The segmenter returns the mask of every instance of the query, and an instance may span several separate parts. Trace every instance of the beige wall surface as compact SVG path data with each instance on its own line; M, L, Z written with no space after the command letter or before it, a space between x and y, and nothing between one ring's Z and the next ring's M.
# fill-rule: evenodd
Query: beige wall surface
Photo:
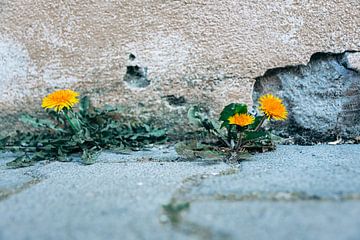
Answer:
M263 75L267 69L307 63L311 55L317 52L342 52L346 50L360 50L360 0L274 0L270 1L240 0L145 0L101 1L57 0L0 0L0 107L1 131L16 126L15 118L23 112L41 112L41 98L55 89L70 88L91 96L96 104L120 104L126 107L129 115L152 119L166 126L182 126L186 121L187 107L194 104L206 106L214 116L228 102L239 101L250 103L254 78ZM124 81L128 66L138 66L143 69L150 84L146 86L135 86ZM169 104L168 95L180 98L180 105ZM136 59L129 59L131 53Z

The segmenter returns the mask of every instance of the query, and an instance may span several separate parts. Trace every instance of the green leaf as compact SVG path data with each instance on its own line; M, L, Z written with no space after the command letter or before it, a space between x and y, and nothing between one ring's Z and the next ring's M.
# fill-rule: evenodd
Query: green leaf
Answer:
M20 116L19 120L26 124L32 125L35 128L48 128L52 130L58 131L62 131L63 133L63 129L60 128L53 123L54 122L48 119L39 119L26 114Z
M242 103L232 103L224 107L223 111L220 114L220 116L219 120L223 122L221 126L221 128L224 127L228 127L229 125L228 118L236 114L237 113L241 114L242 113L247 113L247 105Z
M272 139L271 134L267 131L247 131L246 130L244 139L248 142L243 146L249 151L251 151L264 152L274 150L276 146L275 145L274 141Z
M98 157L100 152L93 149L88 149L84 148L83 151L83 153L81 157L82 161L82 163L86 165L90 165L95 163L97 158Z
M8 137L4 137L0 138L0 150L5 147L7 143L10 139L10 136L6 136Z
M35 161L26 155L23 155L16 158L12 161L7 163L6 166L10 168L18 168L31 166L35 164Z
M32 155L32 160L34 161L38 161L49 160L50 157L51 159L52 152L41 150L43 151L39 151L35 152L33 156Z
M248 141L252 141L260 138L265 138L269 137L269 133L265 131L245 131L244 134L244 140Z
M87 114L90 107L90 100L88 96L85 96L81 98L80 101L79 108L80 112L82 115L86 115Z

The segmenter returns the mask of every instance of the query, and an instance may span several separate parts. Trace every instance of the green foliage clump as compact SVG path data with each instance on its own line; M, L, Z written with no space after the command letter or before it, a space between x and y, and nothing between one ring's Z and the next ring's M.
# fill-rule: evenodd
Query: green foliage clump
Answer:
M107 106L102 109L94 107L86 95L80 99L79 107L77 111L71 108L58 112L51 110L47 110L49 118L43 119L39 119L29 115L24 115L19 119L23 122L32 126L36 130L28 133L23 133L17 132L16 136L10 137L0 138L0 150L20 152L25 153L7 164L11 168L31 166L36 162L41 160L60 161L71 161L72 154L78 154L81 158L82 163L87 164L91 164L95 162L97 157L102 149L109 149L115 151L137 150L149 144L163 142L166 140L166 130L153 128L147 124L136 121L123 122L121 118L121 112L116 108Z
M164 212L170 221L170 223L176 226L176 225L180 223L181 219L181 213L190 209L190 202L177 202L173 200L170 203L162 206L164 211Z
M200 157L209 158L214 157L219 158L220 155L232 160L240 160L244 157L248 156L248 152L263 152L275 149L275 144L272 138L272 134L261 126L267 119L271 121L284 121L287 117L287 111L280 98L268 94L263 96L259 100L260 104L258 113L254 114L249 113L247 105L243 103L232 103L224 107L221 113L218 121L211 119L196 106L191 107L188 112L188 118L190 123L201 129L200 134L203 138L195 142L193 141L177 144L176 150L181 155L188 157Z

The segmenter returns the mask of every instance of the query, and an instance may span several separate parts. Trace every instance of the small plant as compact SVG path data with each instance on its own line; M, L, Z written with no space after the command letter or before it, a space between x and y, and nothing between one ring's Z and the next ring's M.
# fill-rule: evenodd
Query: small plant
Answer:
M189 158L189 153L196 157L203 156L205 152L209 155L209 152L215 152L225 155L238 158L243 154L250 152L258 151L262 152L272 150L275 148L270 132L262 128L263 124L265 120L276 121L283 121L287 119L288 112L281 99L270 94L260 96L259 103L258 114L253 114L249 113L247 105L243 103L231 103L224 108L220 115L219 121L215 121L210 119L200 111L198 107L193 107L189 109L188 115L189 121L199 127L201 127L207 131L207 137L202 140L195 143L182 143L178 145L177 150L180 155L186 153ZM213 140L214 135L217 138Z
M163 129L153 129L147 124L136 122L131 122L125 123L120 121L122 115L117 108L107 106L103 109L96 108L91 104L90 100L86 95L79 100L79 94L71 90L60 90L50 94L43 99L42 106L47 111L49 118L45 119L38 119L28 115L23 115L20 120L35 127L36 131L25 133L17 132L17 136L0 138L0 150L20 151L25 153L13 161L8 163L8 167L23 167L31 165L38 161L45 160L70 161L71 154L80 154L83 164L93 164L101 149L110 149L116 151L136 150L148 144L166 141L166 131ZM79 103L79 108L75 110L73 107Z
M169 220L171 224L175 226L180 223L182 215L181 216L182 212L186 211L190 209L190 203L188 202L177 202L174 200L173 199L170 203L162 206L165 214Z

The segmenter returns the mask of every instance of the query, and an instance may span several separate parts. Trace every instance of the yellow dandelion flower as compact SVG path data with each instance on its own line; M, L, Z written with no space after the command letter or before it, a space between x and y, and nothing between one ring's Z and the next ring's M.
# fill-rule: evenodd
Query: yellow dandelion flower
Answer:
M229 124L233 125L237 125L243 127L244 127L253 123L255 119L252 115L248 114L240 114L236 113L236 114L228 118Z
M279 98L271 94L268 94L261 96L259 100L260 105L259 107L260 111L264 113L268 118L268 119L273 118L273 119L283 121L287 119L288 112L287 112L286 108L282 102L282 99Z
M43 109L53 109L58 112L64 109L71 109L75 104L79 102L78 95L79 97L79 93L76 92L71 90L59 90L50 94L43 98L42 105Z

